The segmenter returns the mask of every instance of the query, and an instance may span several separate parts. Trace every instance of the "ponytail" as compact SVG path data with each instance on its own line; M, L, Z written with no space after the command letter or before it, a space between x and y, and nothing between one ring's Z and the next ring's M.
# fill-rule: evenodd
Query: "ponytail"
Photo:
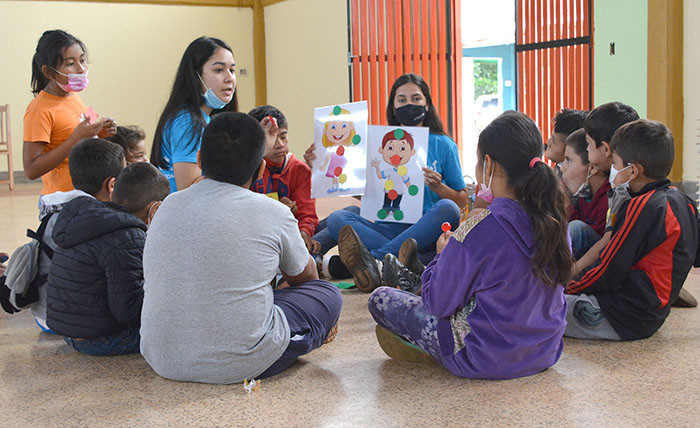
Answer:
M565 285L569 279L573 263L567 237L567 218L565 206L567 198L552 169L539 159L543 150L542 137L534 122L524 114L512 111L506 111L485 128L479 136L478 151L481 160L487 154L502 166L506 173L508 184L514 190L516 198L528 215L531 223L535 249L531 262L534 275L550 286Z

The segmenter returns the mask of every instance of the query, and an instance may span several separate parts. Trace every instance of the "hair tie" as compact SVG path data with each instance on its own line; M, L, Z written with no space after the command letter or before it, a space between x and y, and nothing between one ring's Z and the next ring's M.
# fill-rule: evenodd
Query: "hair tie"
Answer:
M541 158L539 157L534 157L529 163L529 167L530 169L534 168L535 164L539 162L543 162Z

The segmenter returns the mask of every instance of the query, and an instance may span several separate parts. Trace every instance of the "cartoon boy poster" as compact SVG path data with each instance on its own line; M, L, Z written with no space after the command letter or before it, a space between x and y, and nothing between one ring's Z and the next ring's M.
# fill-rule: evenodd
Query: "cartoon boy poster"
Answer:
M366 219L406 223L416 223L422 215L424 188L424 178L421 167L425 165L427 160L428 130L422 127L403 127L369 126L368 154L367 163L369 172L365 194L362 201L361 215Z
M365 187L366 149L368 112L366 101L316 108L314 113L315 119L314 141L316 156L312 171L312 190L310 195L314 198L336 196L363 195Z

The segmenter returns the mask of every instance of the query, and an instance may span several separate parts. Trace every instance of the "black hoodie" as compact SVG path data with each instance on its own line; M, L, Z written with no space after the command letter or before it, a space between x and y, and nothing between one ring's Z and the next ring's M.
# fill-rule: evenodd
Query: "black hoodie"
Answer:
M50 270L47 287L47 325L58 334L76 338L100 337L115 334L126 327L139 327L143 295L143 276L142 259L147 227L140 219L115 205L101 202L91 197L77 197L65 205L59 215L53 230L52 237L57 245Z

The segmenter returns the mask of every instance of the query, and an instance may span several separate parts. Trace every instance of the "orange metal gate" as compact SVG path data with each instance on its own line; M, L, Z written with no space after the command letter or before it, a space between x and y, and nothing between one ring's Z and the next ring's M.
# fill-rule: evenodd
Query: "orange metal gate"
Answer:
M546 142L551 132L551 120L557 111L563 108L590 110L593 105L593 97L592 34L593 0L517 0L516 9L516 57L518 73L518 109L532 118L540 128Z
M461 129L459 115L461 111L461 63L460 0L348 0L349 32L349 56L351 101L368 100L370 113L369 118L371 124L386 124L385 112L389 91L395 79L402 74L410 72L421 75L429 85L434 103L446 128L459 144Z

